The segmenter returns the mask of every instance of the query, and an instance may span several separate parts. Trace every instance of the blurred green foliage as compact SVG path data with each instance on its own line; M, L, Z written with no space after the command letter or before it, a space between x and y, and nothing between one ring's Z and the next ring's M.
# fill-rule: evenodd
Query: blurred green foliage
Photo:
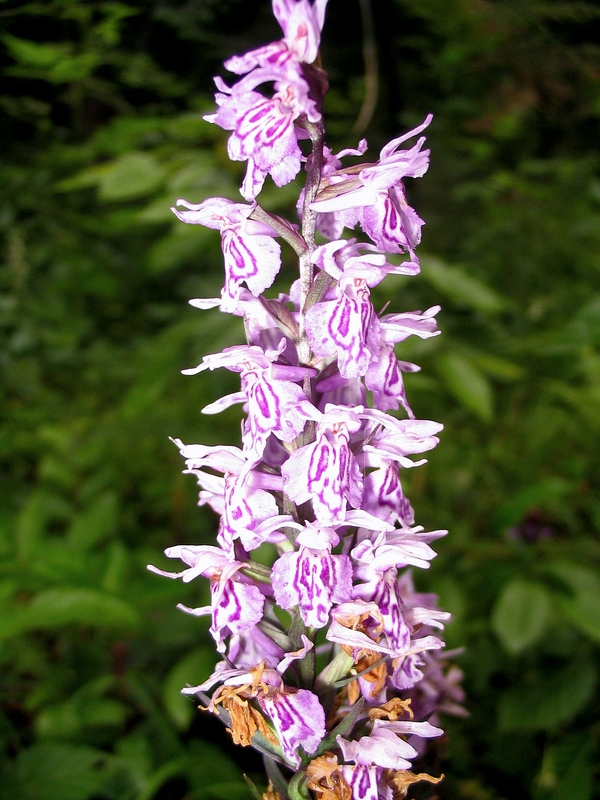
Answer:
M227 161L224 134L201 120L211 106L210 81L223 58L278 36L267 0L136 0L127 4L105 0L4 0L0 3L1 89L0 224L4 244L0 278L0 470L1 800L154 800L247 797L242 770L264 786L259 764L243 751L235 763L223 734L178 693L181 686L205 678L216 659L205 622L179 613L174 605L206 603L207 585L164 581L144 569L171 543L212 541L215 519L195 505L195 488L168 436L206 443L237 442L240 418L234 410L207 422L198 409L236 386L231 374L185 379L178 371L242 338L242 330L222 314L189 310L187 298L218 295L222 273L218 235L173 221L169 208L179 196L196 203L213 194L236 198L241 170ZM420 523L451 529L429 574L417 577L455 616L446 641L460 647L471 716L467 721L446 720L450 733L439 756L448 778L435 792L450 799L592 800L600 761L598 658L600 642L600 154L600 11L595 3L548 0L378 0L373 5L380 69L380 99L367 134L373 150L433 110L431 171L408 189L426 223L422 277L384 282L375 299L403 311L441 303L442 338L403 345L402 357L422 364L422 372L406 378L416 415L445 423L442 444L406 481ZM358 4L330 0L322 54L333 86L327 101L332 146L353 146L363 84ZM279 213L290 212L298 185L282 191L266 188L263 203Z

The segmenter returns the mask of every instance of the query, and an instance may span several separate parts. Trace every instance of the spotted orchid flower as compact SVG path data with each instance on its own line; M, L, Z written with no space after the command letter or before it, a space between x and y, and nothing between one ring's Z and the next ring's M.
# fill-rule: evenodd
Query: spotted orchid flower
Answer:
M460 674L447 668L441 632L450 615L438 608L435 596L414 591L410 569L427 569L436 554L432 544L447 531L424 531L403 489L402 469L417 468L438 441L441 424L417 418L408 402L404 376L420 368L403 359L403 342L412 335L424 340L437 335L437 305L424 311L375 313L370 292L390 275L416 276L420 270L416 252L423 222L407 201L403 181L423 175L430 161L421 136L411 148L403 144L422 133L432 119L385 145L375 163L342 165L342 158L364 156L368 143L335 154L326 146L321 104L327 83L318 50L328 0L272 0L272 8L283 32L282 39L229 59L224 65L235 77L231 83L217 77L216 111L205 118L230 132L227 147L230 159L247 163L241 193L247 203L212 197L196 205L180 199L173 210L179 220L220 231L226 274L220 297L194 298L190 304L202 310L218 309L243 321L246 342L203 357L187 376L222 368L239 375L239 388L205 405L201 412L209 416L240 405L241 445L190 445L173 439L199 486L199 505L208 505L219 517L215 544L170 546L165 555L184 561L182 572L152 571L187 582L203 577L210 581L210 604L196 608L179 605L186 614L210 617L210 630L222 659L204 683L183 690L224 721L234 742L261 751L273 782L262 800L398 800L415 781L440 779L411 771L412 761L425 752L424 739L439 736L438 713L461 711ZM289 183L303 171L307 174L297 205L300 227L261 207L256 200L268 175L278 187ZM298 274L289 287L277 294L271 287L281 279L282 247L289 246L298 258ZM358 226L364 234L347 240L342 235Z
M403 372L415 372L420 370L419 366L409 362L399 360L396 356L393 346L385 341L385 328L379 342L379 348L374 358L370 361L365 374L365 383L367 387L373 394L373 406L380 411L397 410L401 407L405 410L409 417L414 419L414 414L409 404L406 394L403 376Z
M358 215L355 209L349 209L344 212L330 213L319 213L317 219L317 227L320 233L328 240L337 240L341 239L344 227L352 230L358 223ZM326 146L323 147L323 165L321 171L322 178L343 168L341 159L347 156L362 156L366 151L368 146L365 138L359 142L358 148L347 148L335 154ZM297 205L298 216L302 218L304 207L305 194L304 189L300 192ZM311 157L307 159L309 163Z
M316 438L314 442L296 450L283 465L284 489L288 496L298 504L312 500L314 514L319 522L329 524L345 520L346 502L353 508L360 508L363 491L363 477L350 446L350 436L360 430L360 420L355 410L342 407L328 406L322 418L317 425Z
M379 323L370 299L370 292L364 280L354 279L338 284L339 290L336 298L318 303L311 308L306 316L306 328L310 344L315 355L324 358L337 356L339 372L343 378L353 378L364 375L379 349Z
M276 70L257 69L233 88L228 87L222 80L216 83L220 90L215 97L219 111L204 118L232 132L228 145L228 155L234 161L248 161L246 175L240 191L245 200L254 200L261 190L267 175L270 174L277 186L283 186L293 181L300 171L302 160L295 123L302 115L312 114L313 104L310 99L308 85L297 71L292 72L287 80L283 81ZM268 99L258 92L250 90L251 84L258 85L275 80L277 91Z
M262 618L265 599L261 591L251 580L239 573L245 564L232 560L219 548L212 546L173 546L164 552L169 558L180 558L189 568L179 573L170 573L153 567L149 568L156 573L171 578L181 577L185 583L200 575L210 578L211 585L211 605L193 609L180 605L181 609L195 616L212 615L211 633L216 643L218 652L225 652L225 637L230 633L240 633L252 630Z
M333 555L330 548L339 542L339 536L334 529L310 525L300 533L297 539L301 546L298 551L285 553L276 561L272 572L273 588L276 601L281 608L290 609L297 607L304 622L308 627L321 628L329 622L329 612L333 604L350 600L352 595L352 566L349 558L346 554Z
M245 74L257 67L272 64L281 66L291 61L295 64L312 64L318 56L321 34L328 0L272 0L273 13L282 29L285 36L282 40L260 47L241 56L233 56L224 63L228 70L239 75Z
M252 551L267 542L282 542L286 537L280 530L283 525L293 519L289 515L279 514L277 503L271 493L252 485L252 481L248 480L250 463L248 462L238 475L226 474L224 485L224 506L217 539L222 548L228 553L234 554L234 542L239 538L246 551Z
M428 738L442 735L444 731L431 725L427 722L415 722L408 720L388 721L390 720L375 719L371 733L357 740L350 741L338 736L338 742L345 759L367 767L374 766L392 769L408 769L411 765L409 759L417 757L417 751L400 736L410 734Z
M306 753L311 754L317 749L325 734L325 713L317 695L310 691L286 686L280 673L262 662L248 670L230 668L227 662L221 662L213 674L204 684L186 689L185 694L197 694L222 681L222 685L213 696L209 708L214 711L220 704L230 713L232 733L234 739L257 731L281 749L282 761L290 767L298 767L300 763L299 746ZM309 641L297 656L305 655L313 646ZM255 701L259 708L259 712L252 708L249 701ZM265 717L256 717L261 711ZM266 718L270 721L272 728L267 725Z
M284 39L228 60L225 65L228 70L244 77L230 88L221 78L214 78L219 91L215 94L218 112L205 116L206 120L232 132L228 144L228 154L232 160L248 162L246 176L240 190L246 200L253 200L261 190L266 177L269 173L277 186L284 186L296 177L301 168L302 156L298 143L299 136L305 136L295 125L302 117L313 123L320 121L321 115L313 96L314 87L307 79L302 64L311 64L317 57L327 0L318 0L311 4L310 0L273 0L273 10L284 32ZM272 82L275 91L269 98L255 89Z
M404 177L421 177L427 170L429 163L429 150L422 149L425 140L422 136L410 150L399 149L401 144L420 133L431 123L432 115L428 115L422 124L392 141L381 150L379 162L357 169L342 169L329 175L311 205L312 209L320 213L341 213L344 225L348 220L343 214L351 211L350 222L354 217L379 249L389 253L409 253L412 260L416 259L414 250L420 241L423 221L407 203L403 183Z
M179 198L176 205L183 207L183 211L176 207L171 209L181 221L193 224L200 224L220 231L225 265L225 283L222 291L221 310L228 312L235 311L242 283L245 283L254 296L258 296L267 288L271 286L281 266L281 247L275 240L277 233L266 224L249 219L255 206L235 202L216 197L195 205Z
M434 783L440 780L425 774L415 775L409 771L411 766L411 759L415 759L419 754L417 749L403 738L407 734L429 738L439 736L444 732L426 722L422 723L402 720L394 721L375 719L371 733L356 740L348 740L341 736L336 737L345 761L354 763L344 765L341 769L342 776L351 790L354 800L377 800L394 797L393 790L395 783L405 791L411 783L420 780L427 780Z
M302 390L294 381L302 380L311 371L300 367L274 364L279 352L285 347L285 340L281 340L278 351L264 351L258 346L235 346L225 349L222 353L204 357L203 362L195 368L184 370L184 374L195 374L206 369L224 367L232 371L241 373L242 390L226 396L204 408L202 413L209 414L218 413L233 404L243 402L247 403L248 419L244 429L243 440L245 457L256 463L261 459L269 436L273 434L284 442L290 442L302 431L307 420L317 418L321 415L311 404Z
M388 522L394 523L399 520L402 525L410 525L414 523L414 511L409 501L404 494L400 479L398 464L393 460L382 459L380 466L367 474L364 480L365 504L365 510L377 517Z

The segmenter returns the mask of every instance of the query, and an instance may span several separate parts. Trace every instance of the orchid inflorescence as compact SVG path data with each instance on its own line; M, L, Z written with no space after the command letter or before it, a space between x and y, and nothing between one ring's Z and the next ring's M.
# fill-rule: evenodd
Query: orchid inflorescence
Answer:
M200 487L199 503L211 506L220 516L216 545L178 545L165 552L187 564L181 573L154 572L188 582L200 575L210 580L211 605L181 610L197 616L211 615L210 632L223 659L203 684L182 689L224 720L234 741L262 752L270 782L265 799L396 800L416 781L436 782L441 778L411 771L411 761L423 752L427 738L440 736L438 712L461 713L460 670L445 665L442 640L436 634L450 615L437 609L435 595L416 593L408 567L427 568L435 553L430 544L447 531L423 531L402 488L400 473L425 462L410 459L435 447L441 424L415 418L404 391L403 374L420 368L396 357L394 346L410 336L435 337L437 306L422 312L376 314L369 293L387 274L414 275L420 271L416 252L423 222L406 201L403 179L423 176L430 159L422 136L407 150L401 146L421 134L432 118L385 146L376 162L343 167L341 158L365 154L366 142L335 155L325 146L321 108L328 81L317 60L327 0L272 0L273 11L285 34L281 40L228 60L224 66L240 78L231 86L216 77L218 110L206 119L231 132L228 143L230 159L248 162L239 203L219 196L196 205L180 199L173 211L181 221L216 228L221 235L226 277L220 298L191 300L200 309L214 308L243 318L247 342L208 356L186 374L223 368L240 374L241 389L202 409L210 415L242 402L245 413L241 447L176 443ZM298 204L301 227L265 211L255 201L268 174L278 187L292 182L304 167L307 176ZM299 276L287 293L267 300L262 293L273 285L281 265L280 239L298 256ZM358 226L370 242L342 236ZM306 157L300 143L313 145ZM276 554L265 567L265 552ZM390 263L385 254L403 255Z

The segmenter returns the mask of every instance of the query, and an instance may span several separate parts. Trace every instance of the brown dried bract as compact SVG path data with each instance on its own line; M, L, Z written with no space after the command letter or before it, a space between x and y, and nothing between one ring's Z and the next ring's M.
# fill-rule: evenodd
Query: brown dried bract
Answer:
M355 630L360 631L374 640L373 633L378 638L383 629L383 617L380 612L369 609L359 614L353 613L338 614L337 619L342 626L351 630ZM377 619L377 624L371 627L370 632L365 624L369 618Z
M414 715L410 707L411 703L411 698L404 700L397 698L393 698L381 706L370 709L368 713L371 720L380 719L386 719L392 721L396 721L406 714L412 720Z
M336 755L328 751L325 754L314 759L310 762L306 770L308 788L315 792L317 800L352 800L352 791L342 774Z
M263 800L282 800L281 796L275 789L271 781L270 780L267 789L262 795Z
M372 696L378 695L386 686L388 672L386 660L382 661L382 654L377 652L369 651L363 651L360 658L356 661L355 668L358 673L365 672L360 676L367 681L375 684L371 691ZM372 665L377 665L370 669Z
M213 698L213 705L221 704L229 713L231 722L231 727L227 729L235 743L244 746L250 745L254 734L258 732L264 736L271 743L278 745L279 741L260 712L251 705L248 698L254 696L254 690L249 683L239 687L221 687L217 697Z
M357 701L361 695L360 686L358 680L354 680L347 685L347 693L348 701L350 705L354 705Z
M385 780L392 790L394 800L401 800L406 797L407 791L412 784L422 781L426 781L435 784L439 783L444 778L444 774L437 778L426 773L414 773L408 770L384 770L384 777Z

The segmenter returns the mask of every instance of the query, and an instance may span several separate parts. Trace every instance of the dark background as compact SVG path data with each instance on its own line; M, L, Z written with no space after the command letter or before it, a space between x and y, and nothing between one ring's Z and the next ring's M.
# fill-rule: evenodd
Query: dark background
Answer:
M216 659L205 621L187 617L174 606L206 603L205 581L184 586L145 572L147 562L167 567L161 551L170 544L212 541L216 519L196 502L196 489L168 436L201 443L238 442L240 416L235 410L207 420L198 409L237 385L230 373L183 377L180 370L242 338L242 330L226 315L190 309L187 299L219 294L223 270L217 233L176 222L168 209L179 196L195 203L215 194L236 199L244 166L227 161L225 133L201 120L213 108L212 79L226 57L280 37L267 0L109 1L42 0L31 3L0 1L1 83L0 416L0 797L4 800L228 800L249 797L240 769L263 781L254 754L229 747L222 728L179 695L180 686L204 680ZM374 37L365 36L358 2L331 0L321 47L331 86L325 108L331 148L348 147L366 134L373 159L386 141L435 113L427 138L433 157L426 177L407 186L411 202L425 220L421 277L389 280L375 292L376 304L400 311L441 304L442 337L403 344L399 355L424 367L406 382L416 416L443 421L445 430L427 465L409 473L407 490L422 525L451 529L429 573L415 575L419 588L436 592L455 618L445 637L450 647L466 647L456 661L464 671L469 719L443 721L450 734L433 755L447 780L415 793L468 800L587 800L593 797L599 759L598 648L600 641L600 514L598 452L600 425L600 193L598 141L600 112L600 10L595 2L512 0L373 0ZM300 183L276 191L268 180L260 201L273 212L292 215ZM356 130L365 91L378 81L375 113ZM365 77L364 42L377 50L377 71Z

